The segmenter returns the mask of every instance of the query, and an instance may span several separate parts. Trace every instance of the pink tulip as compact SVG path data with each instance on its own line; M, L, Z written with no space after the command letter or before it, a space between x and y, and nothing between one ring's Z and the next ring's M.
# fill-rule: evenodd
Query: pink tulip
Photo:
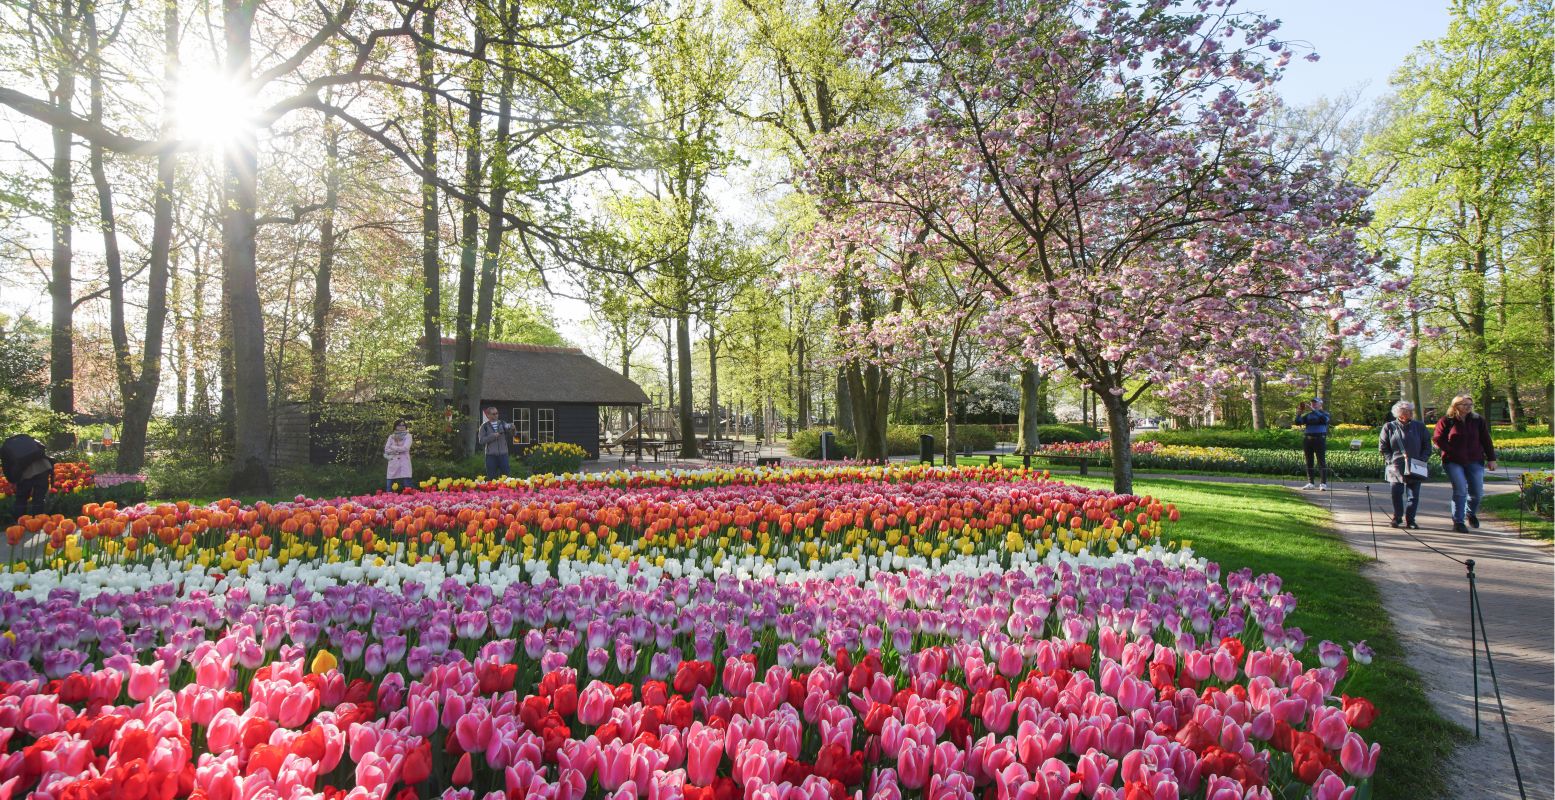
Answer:
M168 687L168 679L165 666L160 660L149 665L131 664L128 691L131 700L143 701Z
M1337 750L1344 743L1350 730L1342 709L1331 706L1318 706L1313 708L1312 715L1307 728L1319 738L1328 750Z
M927 785L932 757L932 752L929 745L908 741L903 744L897 759L897 770L902 786L910 790L918 790Z
M614 704L614 695L610 688L602 682L596 680L591 682L579 696L577 718L582 725L597 726L608 720Z
M1119 768L1119 763L1102 752L1090 751L1080 757L1076 770L1080 778L1083 792L1088 796L1094 796L1098 786L1111 784Z
M1325 769L1311 787L1310 796L1312 800L1352 800L1358 789L1346 785L1344 781L1331 771Z
M723 671L722 681L724 690L732 696L744 696L747 689L755 679L756 669L755 664L735 657L731 657L726 661Z
M1370 778L1375 772L1380 755L1381 746L1373 742L1368 750L1366 743L1358 733L1348 732L1345 736L1340 752L1340 762L1347 774L1359 779Z
M1019 648L1011 643L1004 646L1000 652L997 663L997 670L1007 678L1013 678L1020 674L1024 667L1024 657Z
M439 711L434 699L417 694L409 696L407 708L409 715L409 731L412 735L428 739L438 729L439 721Z
M692 785L700 787L710 786L716 776L718 766L723 756L723 733L716 728L700 726L697 722L689 731L686 738L687 759L686 764L688 780Z

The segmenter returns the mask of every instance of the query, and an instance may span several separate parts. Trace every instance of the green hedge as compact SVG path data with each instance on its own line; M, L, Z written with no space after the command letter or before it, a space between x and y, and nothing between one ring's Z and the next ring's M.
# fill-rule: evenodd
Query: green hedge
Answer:
M1194 429L1149 431L1135 434L1134 441L1154 441L1165 444L1206 447L1221 447L1237 449L1294 449L1299 451L1301 447L1302 433L1295 429L1268 429L1260 431L1228 428L1201 428Z
M1152 431L1136 433L1134 441L1155 441L1164 444L1207 447L1223 447L1237 449L1278 450L1286 449L1300 451L1302 444L1302 431L1293 428L1269 429L1261 431L1224 428L1202 428L1198 429ZM1521 444L1497 450L1516 455L1502 455L1503 460L1534 461L1548 460L1551 453L1555 453L1555 441L1547 445L1541 444L1530 446ZM1349 440L1360 439L1364 449L1375 447L1379 429L1356 431L1337 431L1330 435L1330 450L1348 447ZM1524 442L1530 437L1528 433L1518 434L1499 428L1492 436L1517 437ZM1533 431L1531 435L1538 436L1539 431Z
M1136 453L1132 461L1134 468L1143 469L1221 472L1242 474L1305 477L1305 461L1302 452L1291 450L1233 449L1240 460L1234 461L1202 457L1187 457ZM1374 450L1351 451L1347 450L1330 450L1327 455L1327 463L1331 480L1382 481L1384 466L1382 456ZM1110 454L1104 451L1095 457L1091 463L1105 468L1110 466ZM1441 474L1440 463L1434 461L1431 466L1433 477ZM1007 464L1018 463L1018 459L1006 459Z

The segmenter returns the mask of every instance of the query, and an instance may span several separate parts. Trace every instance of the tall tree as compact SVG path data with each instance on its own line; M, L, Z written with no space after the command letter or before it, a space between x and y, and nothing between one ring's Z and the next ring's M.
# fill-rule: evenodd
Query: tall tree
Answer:
M1548 30L1555 19L1549 0L1521 3L1502 0L1459 0L1452 4L1448 34L1418 47L1395 74L1396 106L1385 127L1368 142L1382 176L1377 226L1397 258L1413 257L1414 295L1428 298L1425 327L1451 333L1439 360L1443 378L1463 380L1483 411L1491 412L1498 382L1510 398L1520 393L1518 352L1526 347L1500 348L1501 331L1519 327L1519 311L1533 307L1520 302L1520 288L1536 286L1552 267L1536 256L1549 236L1548 205L1540 212L1537 198L1549 192L1539 153L1549 151L1554 49ZM1537 337L1541 325L1531 320L1522 330ZM1547 337L1540 351L1550 350Z

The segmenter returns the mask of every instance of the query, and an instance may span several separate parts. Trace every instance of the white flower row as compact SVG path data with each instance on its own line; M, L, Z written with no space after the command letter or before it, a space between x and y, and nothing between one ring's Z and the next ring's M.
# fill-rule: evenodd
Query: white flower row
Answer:
M456 555L440 562L325 562L294 560L282 565L271 557L251 565L246 575L174 562L107 566L88 571L46 570L0 573L0 591L41 599L57 589L73 590L86 600L100 593L128 593L166 584L178 585L183 595L201 591L220 596L233 589L244 589L255 602L264 598L271 586L288 587L299 581L313 592L334 585L372 585L397 591L405 582L416 582L430 589L451 578L465 585L482 584L499 593L514 583L541 583L553 577L551 564L540 561L492 565L461 558ZM1073 555L1054 550L1040 560L1026 553L1013 554L1008 570L991 553L940 559L888 554L859 561L837 559L810 569L789 556L769 561L759 556L729 557L716 566L694 563L693 558L667 560L663 567L639 562L635 564L562 561L553 575L566 585L601 576L624 586L639 576L653 583L663 578L715 578L732 575L738 578L790 582L845 580L862 581L880 571L964 575L978 575L1004 571L1032 571L1041 566L1055 567L1061 562L1097 568L1138 561L1158 561L1173 567L1203 568L1206 562L1187 549L1172 551L1158 549L1101 556L1088 554Z

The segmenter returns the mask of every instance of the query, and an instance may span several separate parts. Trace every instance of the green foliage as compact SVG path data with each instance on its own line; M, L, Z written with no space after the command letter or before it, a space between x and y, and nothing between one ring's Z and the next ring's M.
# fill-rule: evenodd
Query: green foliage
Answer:
M327 404L319 410L314 434L322 446L334 454L333 463L343 466L364 469L384 466L383 447L397 419L406 418L413 439L411 454L413 468L418 457L445 461L453 456L453 434L439 409L426 402L405 401L401 402L350 403Z
M187 498L214 499L226 496L232 473L230 465L212 460L210 456L174 456L170 455L151 460L145 467L148 496L157 499L182 499Z
M1044 424L1039 426L1039 441L1043 444L1075 443L1079 442L1098 441L1105 438L1104 434L1092 426L1076 423L1066 424Z
M939 426L921 425L890 426L887 430L887 445L890 456L916 455L919 451L919 436L925 433L935 437L935 453L943 453L943 428ZM999 441L1010 441L1011 426L976 425L957 425L958 450L963 451L969 447L975 451L992 450ZM1103 437L1095 429L1081 425L1043 425L1041 429L1042 442L1047 443L1097 440ZM820 435L822 427L796 431L788 446L790 455L798 458L815 459L820 458ZM839 435L836 440L839 457L852 458L855 452L853 439L849 436Z

